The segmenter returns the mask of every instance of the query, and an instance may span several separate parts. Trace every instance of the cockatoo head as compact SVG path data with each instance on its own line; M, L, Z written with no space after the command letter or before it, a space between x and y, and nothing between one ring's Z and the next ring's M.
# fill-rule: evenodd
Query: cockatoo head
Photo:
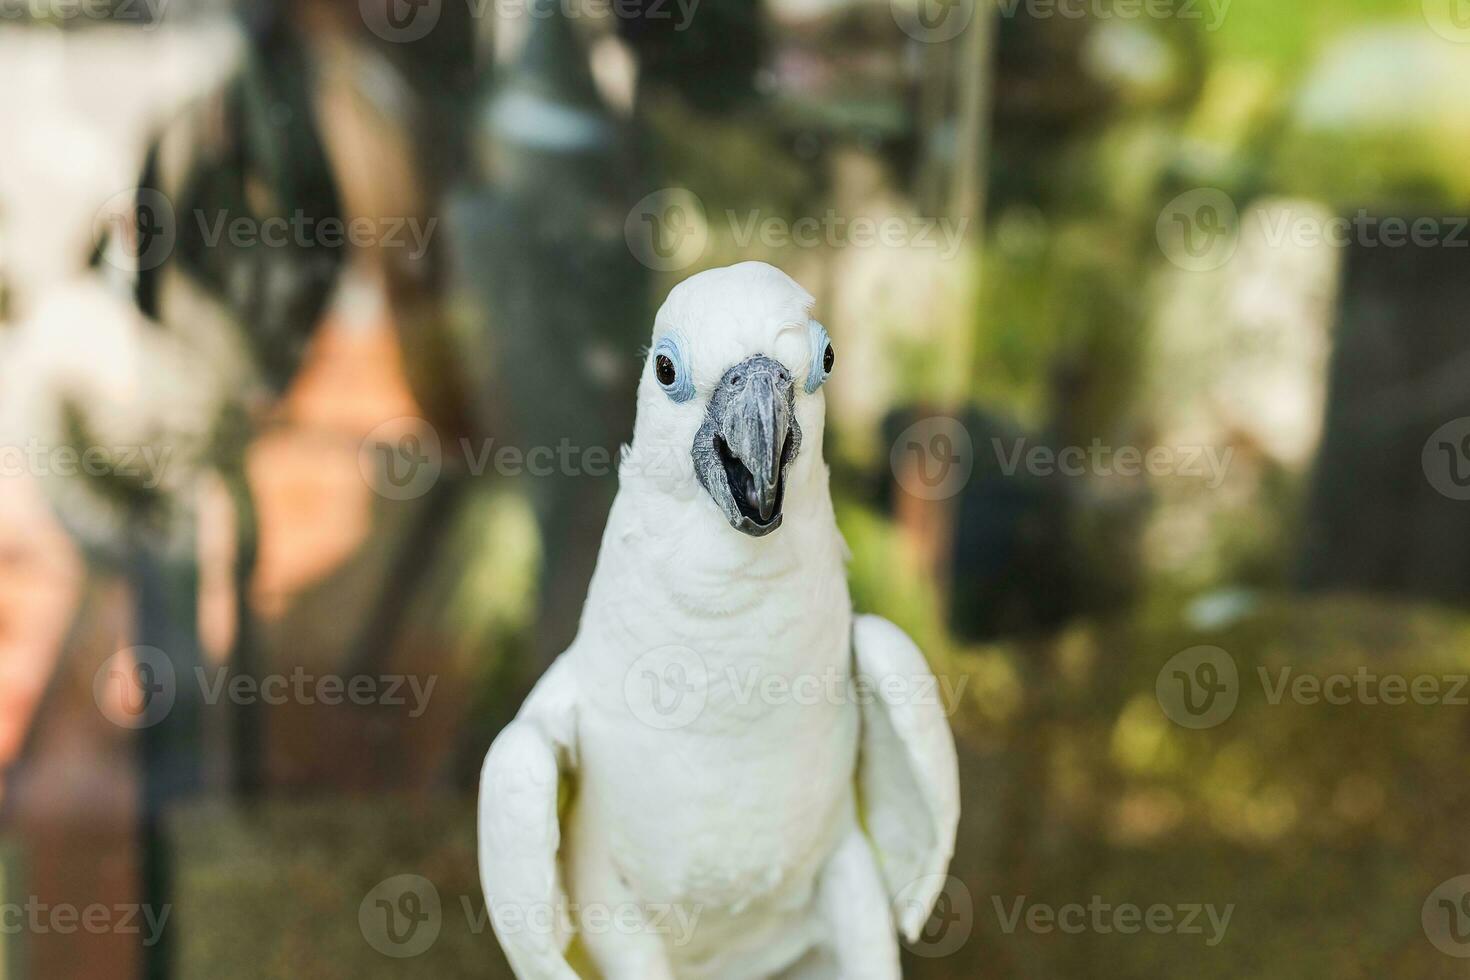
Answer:
M824 412L821 388L833 369L834 352L825 329L811 317L813 298L787 275L766 263L747 262L694 275L674 288L658 314L639 390L635 445L643 452L654 446L693 464L677 468L696 483L733 528L755 538L780 528L790 484L819 470Z

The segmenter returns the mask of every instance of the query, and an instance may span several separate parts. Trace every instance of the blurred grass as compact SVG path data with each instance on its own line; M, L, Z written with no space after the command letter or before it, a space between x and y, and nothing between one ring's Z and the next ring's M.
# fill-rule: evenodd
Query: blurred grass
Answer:
M468 799L412 803L401 800L362 798L320 803L270 803L248 813L212 804L178 814L174 821L178 882L172 927L179 938L179 977L311 978L320 980L510 976L484 917L475 856L473 805ZM438 889L442 910L441 933L430 948L414 958L388 958L370 946L359 925L358 910L368 892L382 881L403 874L422 875Z
M1456 835L1450 834L1470 797L1459 771L1466 735L1466 711L1453 706L1270 703L1258 670L1325 676L1366 668L1380 675L1464 675L1470 667L1470 621L1459 614L1346 597L1282 597L1264 600L1254 613L1222 631L1199 631L1183 625L1174 605L1111 623L1081 627L1031 647L1002 650L1028 682L1022 710L1002 726L960 726L967 779L962 853L956 864L975 900L975 935L953 961L915 963L914 976L1095 976L1101 963L1108 977L1432 977L1459 966L1428 943L1420 922L1421 904L1432 889L1470 863ZM995 902L1009 911L1023 894L1029 903L1087 903L1095 894L1107 903L1235 905L1223 942L1210 949L1202 936L1004 932ZM1154 697L1155 674L1173 654L1199 644L1219 645L1237 661L1241 682L1240 702L1231 717L1215 729L1189 731L1167 720ZM1010 815L1009 824L987 827L994 810ZM998 783L977 786L976 773L994 771ZM981 714L967 702L960 716Z

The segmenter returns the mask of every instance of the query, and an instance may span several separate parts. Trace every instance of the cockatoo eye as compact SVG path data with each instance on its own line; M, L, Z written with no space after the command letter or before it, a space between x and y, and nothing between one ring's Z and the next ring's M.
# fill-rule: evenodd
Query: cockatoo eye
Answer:
M669 335L660 340L654 350L654 371L656 380L674 402L685 402L694 396L693 381L680 339L674 335Z
M812 352L811 365L805 384L806 393L814 393L829 377L835 363L835 353L830 339L824 326L812 319L809 323L809 332Z

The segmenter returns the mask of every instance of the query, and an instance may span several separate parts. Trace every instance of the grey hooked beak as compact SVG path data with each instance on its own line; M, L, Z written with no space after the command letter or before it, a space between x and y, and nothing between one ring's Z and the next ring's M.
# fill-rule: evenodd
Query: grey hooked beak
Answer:
M799 449L801 433L794 414L794 381L786 368L772 358L757 354L728 370L711 397L704 422L698 432L691 452L698 478L735 529L752 536L761 536L775 530L781 524L786 470Z

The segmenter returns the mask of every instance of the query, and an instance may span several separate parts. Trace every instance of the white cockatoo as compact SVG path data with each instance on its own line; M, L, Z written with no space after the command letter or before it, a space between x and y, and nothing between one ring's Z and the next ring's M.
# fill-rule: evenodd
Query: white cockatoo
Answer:
M852 612L822 449L825 407L822 386L833 368L834 352L806 290L769 264L749 262L699 274L676 286L658 314L638 392L636 422L576 638L546 673L484 760L478 814L480 870L495 932L520 980L574 980L576 959L608 980L712 980L782 977L899 978L898 932L916 939L945 883L959 816L955 747L933 675L916 646L892 623Z

